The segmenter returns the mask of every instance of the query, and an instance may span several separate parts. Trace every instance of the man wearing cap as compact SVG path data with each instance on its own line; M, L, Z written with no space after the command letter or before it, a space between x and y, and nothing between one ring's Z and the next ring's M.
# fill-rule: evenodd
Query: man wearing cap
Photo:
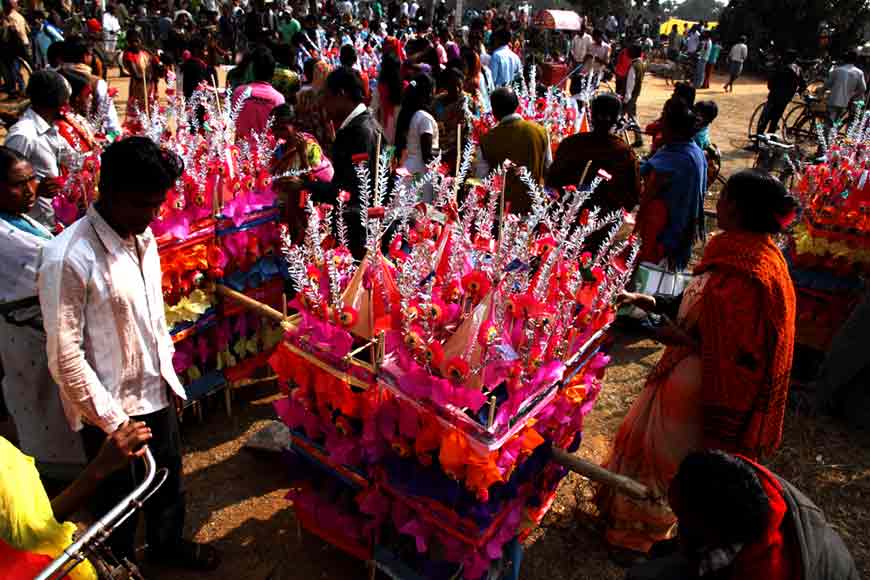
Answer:
M50 70L42 70L34 73L27 87L27 96L30 100L30 106L10 129L5 141L6 146L19 152L29 161L39 182L36 192L38 199L29 215L53 231L56 225L51 200L60 189L58 178L60 174L60 167L74 158L76 154L58 131L54 123L59 118L61 109L68 103L71 91L68 83L58 72Z

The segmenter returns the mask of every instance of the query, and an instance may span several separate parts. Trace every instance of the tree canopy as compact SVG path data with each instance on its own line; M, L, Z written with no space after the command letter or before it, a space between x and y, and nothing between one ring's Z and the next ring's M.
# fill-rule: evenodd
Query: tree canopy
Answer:
M870 18L870 8L866 0L731 0L719 17L719 28L722 38L726 43L735 41L743 33L757 46L773 41L778 50L795 49L807 56L814 56L819 50L818 39L822 22L832 27L834 31L831 37L831 49L834 53L855 47L861 42L864 29Z
M716 21L724 5L716 0L687 0L677 5L673 12L673 16L686 20L697 21Z

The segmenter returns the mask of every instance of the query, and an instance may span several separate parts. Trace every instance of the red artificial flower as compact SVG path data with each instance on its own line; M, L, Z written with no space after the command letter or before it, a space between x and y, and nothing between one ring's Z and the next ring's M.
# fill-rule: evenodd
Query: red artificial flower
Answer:
M308 279L311 284L316 286L319 285L321 274L320 270L314 265L308 265L306 274L307 272Z
M536 255L541 256L548 252L556 247L557 243L556 239L552 236L545 236L537 240L534 245L533 251Z
M352 327L356 323L358 319L358 312L353 307L349 306L343 306L339 312L337 318L339 323L346 328Z
M464 290L475 298L479 298L487 293L491 287L491 283L487 276L480 270L474 270L462 278L462 286Z
M338 194L338 199L340 202L345 204L349 202L350 198L350 194L348 191L344 190L340 190Z
M415 352L419 351L423 346L424 342L420 333L418 329L412 328L408 333L404 335L403 340L404 344L410 351Z
M435 323L440 322L444 313L443 305L438 302L432 301L434 302L429 302L423 305L422 312L425 318Z
M357 153L359 154L352 155L352 163L355 164L363 163L367 161L368 161L369 157L368 153Z
M448 302L452 303L456 303L461 299L462 295L462 287L455 281L451 281L444 290L442 294L443 299Z
M466 379L470 371L469 364L464 360L458 357L454 357L447 361L444 371L447 378L454 383L463 383Z
M440 368L442 364L444 355L442 345L436 342L431 342L426 348L423 354L425 360L428 365L434 368Z
M478 342L482 345L486 345L490 344L495 341L498 336L498 330L494 324L490 323L482 325L478 334Z

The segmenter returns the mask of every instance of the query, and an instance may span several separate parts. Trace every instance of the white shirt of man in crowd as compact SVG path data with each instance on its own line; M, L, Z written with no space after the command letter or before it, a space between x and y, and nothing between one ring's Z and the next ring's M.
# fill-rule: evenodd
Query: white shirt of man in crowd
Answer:
M103 14L102 21L103 36L105 49L113 54L116 48L118 34L121 29L120 22L112 13L107 11Z
M592 55L594 59L593 64L593 72L597 72L606 67L609 62L611 49L610 45L601 38L599 42L593 41L589 48L588 53Z
M582 63L592 44L593 40L590 34L584 31L574 35L571 44L571 54L575 62L578 64Z
M739 42L733 45L729 53L729 60L734 62L743 63L746 59L748 55L748 48L746 44L742 42Z
M830 95L828 99L828 107L838 109L838 113L850 105L852 100L864 94L867 89L865 77L861 69L848 61L832 69L825 84L825 88L830 89Z
M69 163L78 156L59 133L55 125L50 124L32 109L28 108L11 128L5 139L5 146L17 151L31 163L36 177L40 179L59 177L61 166ZM28 214L51 231L56 226L51 199L38 197L37 202Z
M407 1L403 1L400 5L400 16L408 17L409 15L409 5Z
M697 52L700 42L700 34L696 28L691 31L687 37L686 42L686 49L689 54L694 54Z
M619 24L618 20L615 15L611 14L607 18L605 25L605 29L612 37L617 32L619 28Z
M412 19L416 18L418 11L420 6L416 0L414 0L409 4L408 11L408 16Z
M83 218L72 225L45 247L38 280L40 301L46 333L49 368L60 388L61 398L71 427L78 432L82 426L82 420L111 434L131 416L150 414L170 405L166 384L181 398L187 398L171 363L174 349L166 324L161 284L161 272L156 240L150 229L128 240L120 237L92 204Z
M353 3L349 0L344 0L338 4L339 11L342 17L348 16L351 17L353 16Z

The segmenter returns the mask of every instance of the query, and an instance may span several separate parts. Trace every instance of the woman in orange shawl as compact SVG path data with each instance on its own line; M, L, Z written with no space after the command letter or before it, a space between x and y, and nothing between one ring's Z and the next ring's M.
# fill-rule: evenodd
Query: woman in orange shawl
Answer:
M607 542L631 552L647 552L653 543L670 537L676 519L666 503L667 489L682 460L692 451L710 448L727 450L755 459L770 454L779 447L791 369L795 322L795 294L785 259L773 239L795 216L796 203L781 183L767 173L747 169L731 177L717 205L719 225L723 232L710 240L690 286L675 305L662 298L628 294L623 299L647 310L673 314L677 323L667 321L660 339L669 345L619 429L607 468L648 485L656 500L638 501L602 488L596 501L607 526Z

